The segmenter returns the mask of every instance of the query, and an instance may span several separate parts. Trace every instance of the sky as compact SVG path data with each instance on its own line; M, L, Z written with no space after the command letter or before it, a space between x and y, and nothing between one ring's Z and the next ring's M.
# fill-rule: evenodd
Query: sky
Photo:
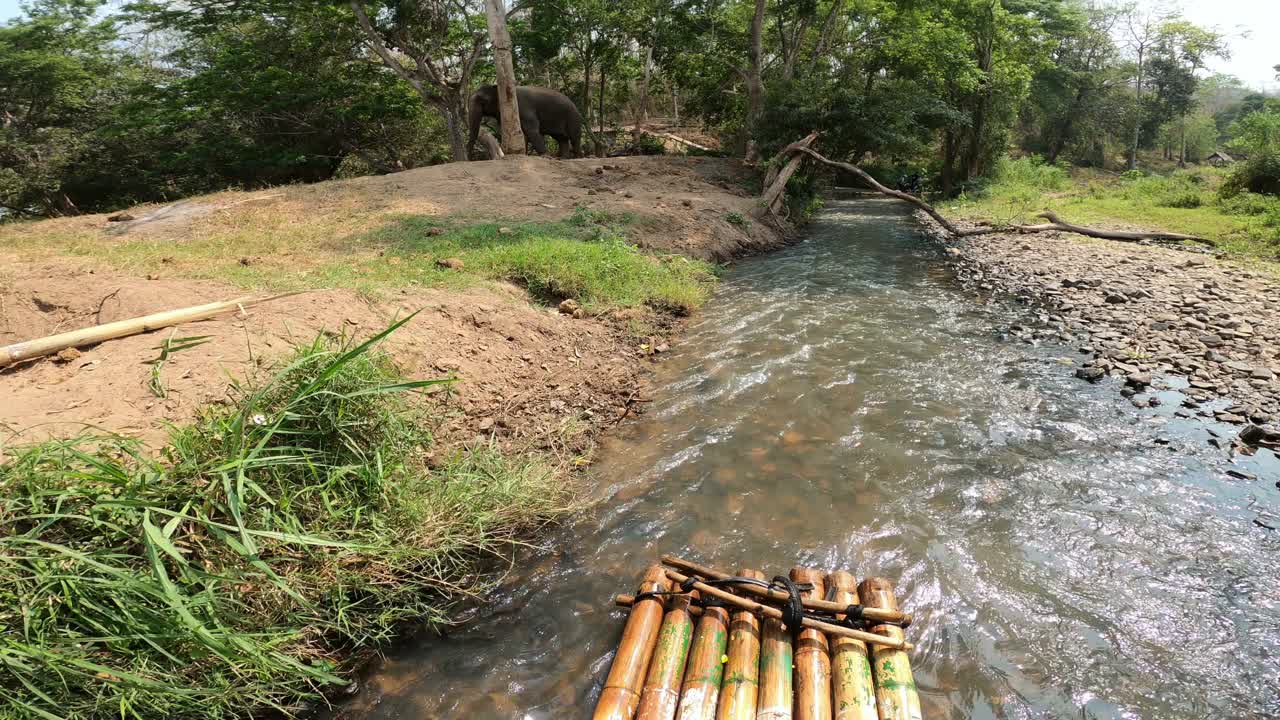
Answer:
M1210 65L1210 70L1235 75L1250 87L1280 92L1280 81L1276 81L1273 66L1280 63L1280 0L1184 0L1178 4L1188 19L1202 26L1213 27L1227 34L1233 57L1227 60L1215 60ZM0 0L0 22L18 15L19 0Z

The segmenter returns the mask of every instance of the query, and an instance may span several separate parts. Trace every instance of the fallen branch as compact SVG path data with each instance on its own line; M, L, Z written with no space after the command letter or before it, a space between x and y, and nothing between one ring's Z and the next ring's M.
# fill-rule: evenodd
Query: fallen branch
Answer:
M296 291L263 298L243 297L231 300L184 308L123 320L13 344L0 348L0 369L19 362L53 354L65 349L86 346L189 322L208 319L224 313L293 295L307 291Z
M1011 225L1006 228L988 227L961 230L954 225L928 203L913 195L892 189L881 184L870 174L853 164L828 159L807 146L796 142L782 151L794 153L797 159L803 153L823 164L844 170L858 177L867 185L881 194L908 202L926 213L950 234L955 237L967 237L992 234L1008 231L1026 234L1050 231L1068 232L1096 238L1127 242L1190 241L1213 246L1213 241L1196 236L1159 231L1151 232L1137 232L1106 230L1076 225L1062 220L1054 213L1047 210L1037 216L1050 222L1033 225Z
M789 180L803 162L803 157L795 153L802 151L815 155L810 146L818 136L818 132L814 131L804 138L788 146L779 152L774 161L770 162L770 169L766 176L760 207L756 212L757 216L762 218L770 213L774 213ZM776 161L789 154L793 154L784 165Z

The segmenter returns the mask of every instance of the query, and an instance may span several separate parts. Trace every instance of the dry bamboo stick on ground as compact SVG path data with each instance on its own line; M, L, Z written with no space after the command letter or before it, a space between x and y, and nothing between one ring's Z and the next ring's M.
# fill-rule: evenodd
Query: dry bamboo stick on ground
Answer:
M906 652L883 646L872 646L871 651L871 662L876 691L877 709L880 720L921 720L922 716L920 702ZM885 608L896 609L897 605L891 583L886 578L874 577L865 579L858 587L859 596L865 604ZM880 625L872 629L900 639L903 634L902 629L891 625Z
M726 650L729 614L723 607L704 606L702 615L697 623L682 686L678 716L678 720L714 720L723 674L723 661Z
M795 720L832 720L832 694L830 657L827 637L821 631L805 628L799 633L794 651L795 679ZM809 583L813 589L802 592L802 597L822 597L825 592L823 572L806 568L793 568L790 572L790 578L797 583Z
M692 638L693 626L689 610L692 597L688 593L668 597L668 608L659 631L656 647L648 672L637 713L637 720L671 720L675 717L680 701L680 689Z
M660 598L648 597L634 603L594 714L594 720L633 720L639 702L641 689L653 654L663 613L663 604ZM647 568L639 587L639 593L668 591L669 587L662 567L655 565Z
M65 349L94 344L190 322L208 319L221 314L304 292L298 291L261 298L247 296L230 300L183 308L122 320L13 344L0 348L0 369L16 363L56 353Z
M755 720L759 687L759 673L761 642L760 620L749 610L740 610L732 614L724 676L716 720ZM740 576L764 579L764 574L755 569L739 569Z
M901 631L895 636L872 633L805 618L802 623L803 627L822 631L828 634L837 635L863 640L869 644L884 645L897 649L910 650L912 646L903 639ZM782 619L782 611L777 608L759 603L695 580L693 587L705 596L709 595L724 601L736 607L759 613L769 618ZM676 571L667 569L666 573L668 578L677 583L683 583L688 577Z
M675 556L663 555L660 561L666 565L690 574L713 580L721 580L732 577L726 573ZM900 624L904 627L910 625L911 615L895 610L890 611L880 608L863 607L863 616L870 620ZM848 603L829 602L818 598L805 598L802 603L805 609L814 610L836 614L841 613L848 607ZM734 589L762 598L782 602L789 600L786 592L750 585L741 585Z
M868 649L865 643L851 638L833 637L831 641L831 655L833 690L833 706L834 720L877 720L874 686L868 656ZM844 571L836 571L827 576L827 586L835 588L833 600L838 603L857 604L856 583L853 575Z
M793 703L792 680L793 655L790 635L779 618L767 618L762 621L761 637L760 688L758 696L756 720L791 720Z

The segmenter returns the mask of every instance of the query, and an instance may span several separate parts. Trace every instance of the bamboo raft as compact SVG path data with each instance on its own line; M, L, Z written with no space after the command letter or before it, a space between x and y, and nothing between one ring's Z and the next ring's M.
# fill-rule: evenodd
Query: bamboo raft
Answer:
M923 716L907 655L912 647L903 634L912 616L899 610L891 583L882 577L865 578L859 585L849 572L793 568L787 576L767 581L764 573L745 567L733 575L667 555L645 571L636 594L615 596L615 605L631 609L594 714L594 720L919 720Z

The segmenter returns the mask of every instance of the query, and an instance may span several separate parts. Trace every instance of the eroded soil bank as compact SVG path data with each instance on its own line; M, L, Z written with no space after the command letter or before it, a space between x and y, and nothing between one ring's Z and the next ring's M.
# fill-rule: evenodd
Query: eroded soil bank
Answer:
M1074 361L1064 370L1093 383L1115 377L1114 386L1140 408L1160 403L1157 391L1177 388L1184 397L1178 416L1196 416L1239 426L1245 452L1251 446L1280 444L1280 283L1271 272L1187 250L1092 239L1059 233L1042 233L1030 236L1000 234L951 239L925 217L918 218L945 245L959 277L979 291L1008 293L1041 309L1039 326L1010 325L1009 331L1029 342L1053 341L1072 344Z

